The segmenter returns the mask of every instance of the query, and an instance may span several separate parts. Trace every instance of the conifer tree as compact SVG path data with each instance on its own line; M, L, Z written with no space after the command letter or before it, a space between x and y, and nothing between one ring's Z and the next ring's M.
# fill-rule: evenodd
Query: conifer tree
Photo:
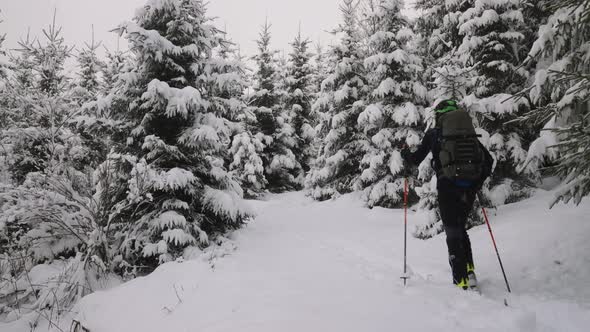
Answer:
M311 59L312 55L308 50L310 42L301 36L301 30L291 44L292 50L289 56L288 74L286 81L285 112L287 112L290 124L294 130L296 143L292 150L296 156L298 162L305 172L309 172L311 160L314 156L313 141L315 136L314 125L314 120L312 116L311 104L313 96Z
M369 54L364 62L368 75L371 92L367 97L368 105L358 118L358 126L366 136L366 151L361 163L362 173L357 183L360 188L364 188L364 196L369 206L399 206L403 200L403 191L404 181L401 173L409 174L409 170L405 170L398 148L404 145L415 147L420 143L423 130L423 107L428 103L427 88L420 82L419 77L423 72L422 59L414 53L413 48L409 43L415 36L409 28L407 20L402 14L403 2L398 0L379 0L364 19L376 27L369 38Z
M534 65L536 70L534 83L520 95L533 105L533 111L523 116L521 126L524 122L528 126L534 124L544 128L528 150L526 161L520 170L526 174L536 177L540 175L558 175L566 184L557 194L554 204L560 201L578 203L590 193L589 154L590 139L588 139L589 119L590 73L588 69L590 65L590 0L569 0L553 4L549 7L551 14L546 23L540 26L536 39L525 64Z
M43 42L29 39L22 40L17 55L10 57L15 69L8 82L6 89L10 99L8 103L8 125L3 128L2 134L4 141L11 141L10 162L13 179L18 183L22 183L30 172L43 172L47 173L58 172L61 167L67 164L74 164L79 169L84 168L86 150L75 150L79 153L69 155L68 150L79 144L76 136L71 133L69 124L72 114L76 111L73 96L69 88L70 82L64 71L65 62L71 56L71 48L66 45L54 18L53 24L43 31L44 37Z
M270 49L271 34L270 30L271 24L266 21L257 41L258 47L258 54L254 57L257 67L254 77L254 92L251 103L254 108L254 113L257 119L257 125L256 136L265 146L261 156L265 170L265 176L268 183L268 189L274 192L278 192L300 188L302 183L303 171L292 149L296 146L294 132L284 108L284 101L281 97L284 93L285 81L281 79L281 73L277 68L277 61L276 52Z
M78 94L80 94L80 102L83 103L91 99L95 98L96 94L98 93L102 83L99 78L105 64L98 58L97 51L102 43L94 41L94 32L91 43L85 43L84 48L80 50L77 59L79 68L78 71L78 79L76 84L79 89Z
M314 101L320 95L322 88L322 83L329 74L330 69L330 65L328 62L328 58L329 54L325 50L322 44L318 42L315 46L314 55L313 53L312 61L311 82L315 96ZM314 104L312 103L312 109Z
M360 167L361 161L368 148L362 133L358 129L358 117L365 108L364 98L368 90L363 62L364 56L360 41L360 33L357 14L358 2L353 0L344 0L340 8L343 16L343 21L333 33L341 35L341 41L330 50L330 62L334 64L334 68L331 74L322 82L322 92L314 107L325 109L320 123L319 132L323 139L314 167L307 176L306 185L311 191L310 193L313 198L321 200L327 199L336 195L353 191L355 183L360 174Z
M496 205L513 202L528 196L532 184L528 176L517 172L526 160L526 150L534 134L534 128L515 125L510 122L529 110L529 105L523 100L514 100L510 98L523 88L529 75L528 71L519 65L526 57L530 43L524 40L526 30L522 2L517 0L506 0L495 2L476 0L460 17L459 33L464 36L463 42L457 51L464 64L472 70L471 94L463 100L463 105L475 113L480 127L484 129L483 138L496 162L491 183L490 200Z
M224 72L225 63L214 55L215 50L226 41L206 16L206 7L202 0L151 0L136 14L135 22L126 22L119 27L119 32L126 35L135 56L135 66L128 74L119 75L111 105L117 118L128 122L127 137L116 137L117 148L103 167L118 170L116 178L128 188L112 199L117 203L111 212L113 221L121 224L130 223L121 251L125 253L124 258L130 265L143 261L151 265L172 260L183 254L184 249L191 246L204 246L217 234L239 227L249 213L242 200L242 189L224 166L234 124L227 92L235 89L232 73Z
M11 227L22 231L14 241L30 258L31 262L41 262L59 257L73 257L84 241L68 230L79 229L79 222L85 214L71 203L90 191L92 185L88 169L91 151L72 127L70 121L79 108L71 88L71 83L64 70L66 60L70 57L72 49L66 44L54 17L53 24L43 31L44 38L36 42L28 38L20 42L21 48L11 59L14 71L7 83L9 121L2 129L2 142L6 143L9 168L13 180L10 190L3 192L0 201L0 216L11 223ZM72 196L64 196L62 191L68 191Z
M100 88L101 93L105 95L109 94L113 89L117 81L117 75L124 73L125 69L129 67L129 62L131 61L129 53L121 50L117 49L113 51L105 48L106 54L106 58L103 64L102 72L103 76L102 84Z
M523 12L537 15L538 8L520 1L449 1L430 1L418 1L417 6L423 13L416 26L421 35L420 50L432 72L427 74L433 84L432 95L434 101L451 98L461 101L461 106L470 111L482 142L492 153L497 162L492 180L484 185L484 194L492 204L496 205L517 200L527 195L530 186L529 177L518 174L517 169L522 166L526 149L534 130L512 125L509 122L527 110L526 103L509 100L522 87L529 74L519 63L525 58L530 42L524 38L538 18L524 18ZM420 206L436 208L435 178L428 182L426 178L434 175L424 162L421 166L420 176L427 183L416 190L421 198ZM432 209L427 222L417 227L415 234L419 237L429 237L441 230L440 217ZM467 223L474 226L484 220L478 214L474 214ZM434 119L428 118L429 127L434 125ZM433 113L427 109L427 116Z
M264 147L262 143L251 131L256 122L254 115L246 104L246 98L244 92L249 84L246 74L246 69L243 59L232 42L227 40L221 44L219 49L220 73L228 78L223 87L220 87L219 94L220 101L224 104L226 108L231 109L232 119L237 122L232 131L232 144L229 153L229 168L233 175L238 179L246 197L255 199L266 187L267 183L264 173L264 168L260 155L263 151Z
M5 49L4 51L3 44L5 40L6 36L4 33L4 35L0 35L0 78L3 82L7 77L8 75L7 70L8 72L8 64L5 60L7 55ZM1 85L0 88L4 88L4 84ZM2 23L1 19L0 23Z

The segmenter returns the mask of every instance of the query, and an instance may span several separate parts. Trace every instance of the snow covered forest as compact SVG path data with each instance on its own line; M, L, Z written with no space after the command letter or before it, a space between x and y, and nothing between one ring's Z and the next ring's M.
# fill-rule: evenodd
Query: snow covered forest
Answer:
M404 178L410 178L410 206L427 216L411 228L414 237L427 242L443 231L437 207L436 179L429 156L417 169L404 164L400 152L404 145L416 149L426 130L434 125L433 105L444 99L455 99L471 114L481 141L495 159L493 175L483 186L484 206L492 210L530 198L540 188L554 190L539 206L581 205L590 191L590 0L414 0L418 18L410 20L402 14L403 0L341 0L341 22L333 31L336 43L321 46L300 33L285 54L273 48L272 16L260 24L256 54L242 54L239 46L209 17L204 0L148 0L144 7L113 31L129 42L129 49L111 50L104 58L98 55L101 42L92 40L83 45L72 45L62 35L58 17L42 31L33 31L13 49L0 48L0 325L25 319L30 329L58 320L86 295L149 274L165 263L187 260L204 255L223 256L232 245L229 235L256 217L256 204L262 204L268 195L302 191L316 201L332 201L352 193L361 199L367 213L377 209L400 209L403 205ZM481 225L484 220L477 210L470 215L469 227ZM70 61L76 64L75 75L65 68Z

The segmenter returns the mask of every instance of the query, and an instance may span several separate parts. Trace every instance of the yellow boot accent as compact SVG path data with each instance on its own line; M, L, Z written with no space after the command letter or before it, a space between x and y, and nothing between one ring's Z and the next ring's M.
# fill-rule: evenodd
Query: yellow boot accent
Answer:
M457 283L457 287L459 287L465 290L469 289L468 288L468 279L466 278L464 278Z
M474 266L473 264L469 264L468 262L467 267L467 273L474 272Z

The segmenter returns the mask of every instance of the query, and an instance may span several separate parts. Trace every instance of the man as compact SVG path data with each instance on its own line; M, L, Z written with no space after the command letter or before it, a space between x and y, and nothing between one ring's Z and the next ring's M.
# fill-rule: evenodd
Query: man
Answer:
M493 162L491 155L479 141L470 117L466 111L460 109L456 101L452 100L444 100L434 108L436 123L435 128L428 130L416 152L412 153L406 147L401 153L404 160L410 164L419 165L431 151L433 157L432 164L437 176L438 201L449 253L449 261L452 271L453 283L463 289L477 288L477 281L475 275L470 241L466 229L467 218L473 206L476 195L486 179L491 173Z

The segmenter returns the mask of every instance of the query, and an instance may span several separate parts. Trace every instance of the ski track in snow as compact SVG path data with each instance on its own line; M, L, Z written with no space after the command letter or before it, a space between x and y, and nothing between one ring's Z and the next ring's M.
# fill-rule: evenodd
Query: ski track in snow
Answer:
M406 287L399 278L403 267L403 211L377 208L371 210L364 208L357 195L346 195L337 200L317 203L299 193L269 196L267 201L251 201L259 217L231 236L237 247L236 251L211 263L203 259L166 264L147 277L137 279L108 291L98 292L83 299L75 309L79 321L92 332L205 331L211 332L282 331L523 331L588 331L590 324L590 260L589 221L590 205L587 201L579 207L559 206L550 211L546 209L551 193L541 191L533 199L500 208L496 213L490 210L490 218L513 292L508 296L486 226L470 230L476 267L483 294L461 291L451 285L444 234L426 242L408 236L408 265L414 272ZM420 216L409 213L410 231L412 222ZM16 331L7 326L0 325L0 331ZM509 307L502 304L506 297Z

